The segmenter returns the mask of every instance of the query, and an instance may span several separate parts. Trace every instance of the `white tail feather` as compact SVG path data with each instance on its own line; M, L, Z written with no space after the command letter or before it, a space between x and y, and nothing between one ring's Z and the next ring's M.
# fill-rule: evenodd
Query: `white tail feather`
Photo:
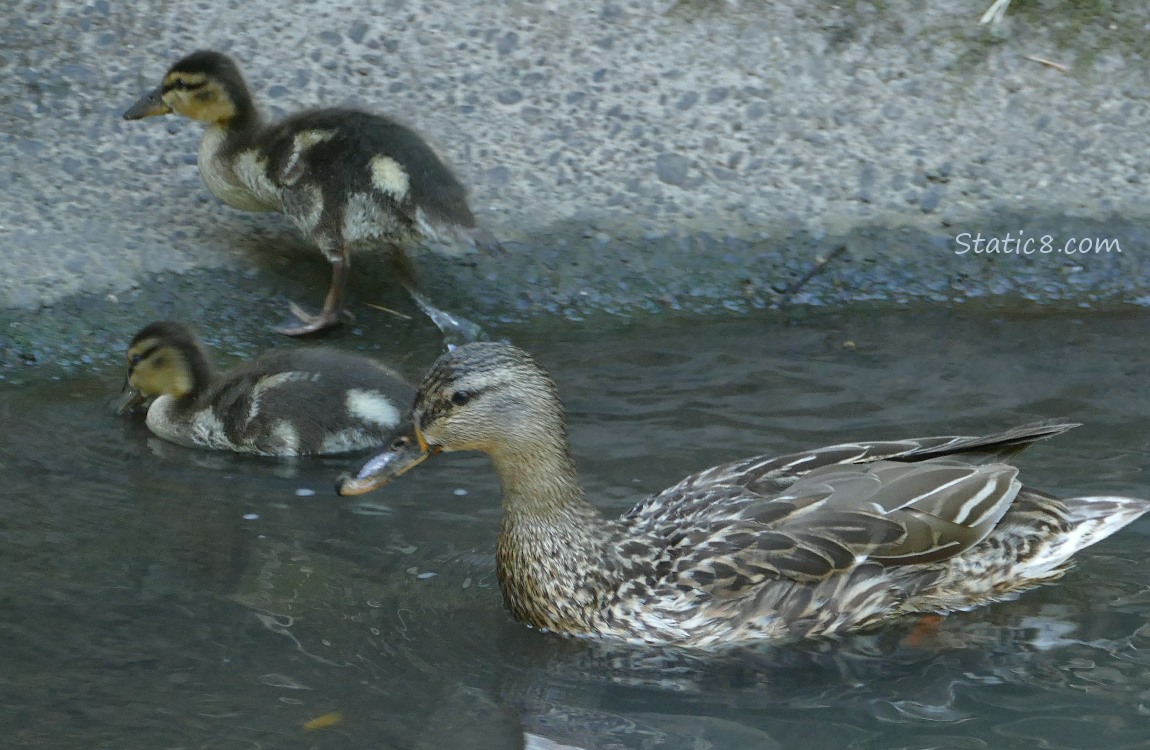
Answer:
M1062 565L1075 553L1112 535L1150 510L1150 501L1117 496L1070 497L1063 500L1068 511L1067 518L1073 525L1067 533L1051 541L1046 553L1030 561L1027 566L1027 576L1040 576L1043 571L1050 571Z

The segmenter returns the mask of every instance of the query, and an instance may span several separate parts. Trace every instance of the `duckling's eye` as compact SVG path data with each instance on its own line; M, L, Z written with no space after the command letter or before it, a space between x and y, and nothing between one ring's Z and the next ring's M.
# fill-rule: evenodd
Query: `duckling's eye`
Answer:
M143 359L143 356L140 354L133 354L128 357L128 362L130 366L134 367L140 363Z
M456 391L451 395L450 399L453 404L457 406L462 406L466 404L470 401L472 394L466 391Z
M170 89L174 90L181 91L185 90L189 88L189 84L185 81L181 79L177 79L170 84Z

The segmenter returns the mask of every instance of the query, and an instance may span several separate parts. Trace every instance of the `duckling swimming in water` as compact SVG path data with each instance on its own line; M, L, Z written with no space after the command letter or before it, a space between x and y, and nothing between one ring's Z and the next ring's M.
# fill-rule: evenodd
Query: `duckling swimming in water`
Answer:
M526 352L501 343L472 343L442 355L421 384L411 414L411 429L356 474L339 481L340 495L361 494L382 485L428 457L445 451L476 450L489 454L503 489L503 516L497 548L497 572L506 605L519 620L541 629L568 634L707 648L756 639L818 636L868 627L905 615L963 610L1004 599L1063 576L1075 552L1100 541L1150 510L1150 501L1116 496L1058 498L1022 485L1007 458L1033 442L1060 434L1077 425L1063 421L1030 424L983 437L943 436L839 444L777 457L759 456L706 469L643 501L617 519L606 518L588 502L571 457L562 406L554 382Z
M127 353L127 382L117 410L123 415L151 400L145 424L157 436L181 445L264 455L285 456L340 453L381 446L390 440L403 420L403 413L414 391L397 373L367 357L330 348L308 347L271 351L221 375L214 374L204 347L191 328L178 322L156 322L145 327L133 338Z
M500 243L478 224L468 204L466 190L450 168L418 133L388 117L352 109L328 108L299 112L271 125L263 121L236 62L219 52L202 49L172 64L160 85L128 109L122 117L132 120L175 112L208 124L197 156L201 176L211 192L232 207L250 211L278 211L286 215L318 248L333 265L331 284L321 312L313 316L292 302L291 310L299 322L276 330L287 335L303 335L336 325L350 315L345 301L352 245L376 240L389 244L401 269L407 267L403 244L439 236L440 230L467 233L480 249L497 249Z

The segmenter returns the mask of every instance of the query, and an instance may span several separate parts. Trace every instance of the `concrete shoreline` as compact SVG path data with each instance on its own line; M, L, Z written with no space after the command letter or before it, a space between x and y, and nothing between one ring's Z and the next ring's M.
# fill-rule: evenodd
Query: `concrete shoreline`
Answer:
M1150 304L1146 178L1150 147L1150 7L1018 0L995 29L978 25L985 2L800 4L704 1L575 3L320 0L286 6L231 2L212 13L187 0L131 3L16 0L0 36L0 332L0 364L80 358L93 341L123 342L146 319L181 309L172 289L198 300L231 300L228 311L202 306L209 326L247 315L260 328L282 311L283 295L319 302L329 269L281 217L237 213L207 194L194 165L201 126L175 117L125 124L118 115L179 56L201 46L227 50L239 60L260 103L272 115L304 106L351 103L392 113L426 133L457 166L480 218L509 248L501 257L416 255L431 298L482 322L605 314L724 313L770 307L789 284L837 246L848 249L790 301L795 304L952 303L985 298L1079 305ZM961 233L994 239L1115 240L1121 253L958 253ZM370 252L354 259L353 305L402 299ZM107 298L133 298L130 312Z

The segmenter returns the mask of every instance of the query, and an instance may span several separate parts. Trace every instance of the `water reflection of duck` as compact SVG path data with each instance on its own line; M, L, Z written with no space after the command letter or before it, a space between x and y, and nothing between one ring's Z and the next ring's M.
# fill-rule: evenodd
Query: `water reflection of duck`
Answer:
M401 243L437 235L437 230L462 231L487 250L499 245L476 221L469 207L465 190L450 168L417 132L385 116L344 108L316 109L294 114L275 124L264 124L240 70L230 58L216 51L197 51L171 65L160 86L143 97L123 114L129 120L175 112L208 124L199 151L198 165L202 178L212 193L234 208L252 211L278 211L286 215L324 254L333 265L332 281L321 313L312 316L293 303L292 310L299 323L280 329L281 334L301 335L339 324L347 314L345 303L351 244L378 239L389 243L398 259L403 260Z
M157 436L178 444L267 455L332 454L378 446L389 440L402 420L402 410L410 400L411 387L395 372L367 357L333 349L316 347L271 351L227 373L215 375L201 342L189 326L173 322L156 322L145 327L133 338L127 353L128 377L118 410L124 414L152 399L145 418L148 426Z
M371 491L430 455L451 449L488 452L502 481L504 514L498 548L498 572L506 604L519 619L538 628L569 634L611 636L637 641L708 647L749 639L823 635L866 627L903 614L962 610L1006 598L1063 575L1074 552L1111 534L1150 509L1149 501L1119 497L1058 498L1022 486L1005 458L1037 440L1057 435L1076 425L1061 421L1033 424L982 437L929 437L836 445L774 458L757 457L705 470L644 501L617 520L606 519L587 502L570 455L562 406L551 378L525 352L504 344L482 343L461 347L440 357L421 385L411 414L414 431L405 448L397 444L340 484L342 495Z

